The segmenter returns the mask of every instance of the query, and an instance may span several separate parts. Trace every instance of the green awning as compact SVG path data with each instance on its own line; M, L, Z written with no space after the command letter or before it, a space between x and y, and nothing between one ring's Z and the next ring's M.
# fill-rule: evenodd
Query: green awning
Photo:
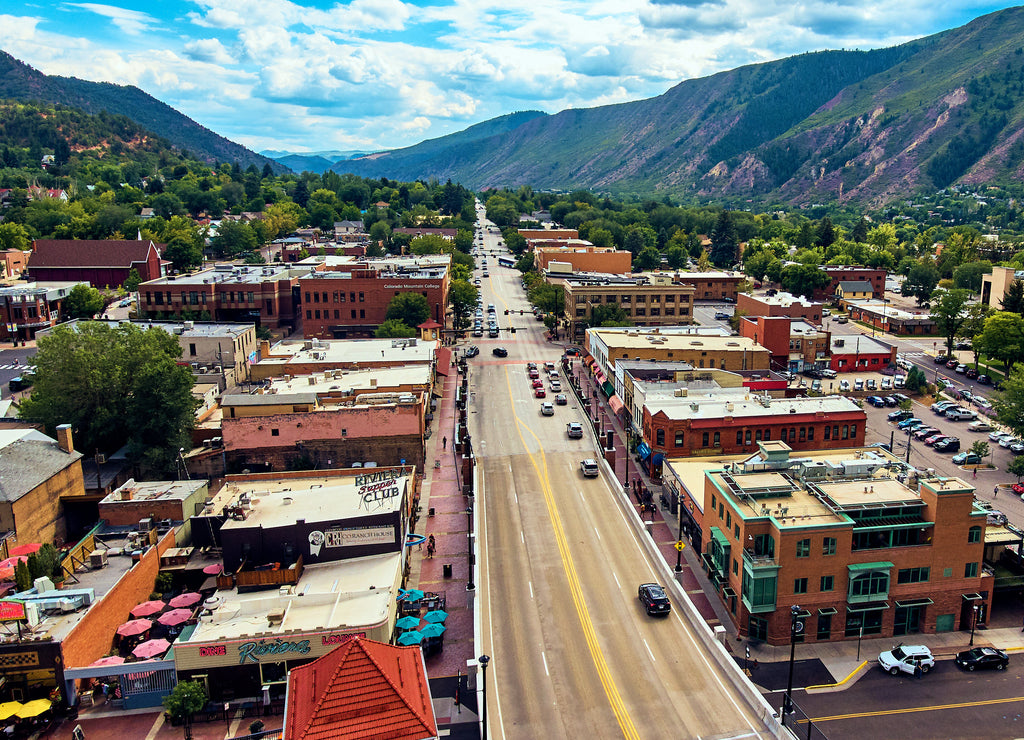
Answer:
M913 598L915 599L897 600L895 602L896 606L900 607L925 606L934 604L933 600L929 598Z
M888 602L874 602L874 603L850 605L846 607L848 613L856 613L890 609Z
M831 607L825 607L817 609L819 616L832 616L838 614L838 609Z
M724 548L728 548L731 544L727 536L717 527L710 527L712 538Z
M854 564L849 564L847 567L849 572L855 572L881 570L891 570L894 566L893 562L883 561L878 562Z
M984 597L977 593L970 594L962 594L962 599L966 601L971 601L984 600Z

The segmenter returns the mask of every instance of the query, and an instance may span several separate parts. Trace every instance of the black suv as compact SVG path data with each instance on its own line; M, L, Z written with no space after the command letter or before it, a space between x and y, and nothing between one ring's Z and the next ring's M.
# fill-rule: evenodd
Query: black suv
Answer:
M666 593L661 585L654 583L647 583L639 586L638 593L638 598L646 610L648 615L667 615L671 610L671 604Z
M502 347L495 347L492 351L492 355L503 358L508 356L508 352L506 348Z

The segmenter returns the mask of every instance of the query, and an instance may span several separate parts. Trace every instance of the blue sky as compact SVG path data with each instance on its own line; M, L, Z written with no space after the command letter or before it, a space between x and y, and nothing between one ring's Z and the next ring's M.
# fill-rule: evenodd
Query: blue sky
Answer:
M137 86L218 133L255 150L371 150L411 145L511 111L534 109L552 112L656 96L683 80L739 66L821 49L866 49L892 45L964 24L976 17L1014 4L971 0L962 2L833 0L526 0L502 4L489 0L295 0L167 0L119 3L5 0L0 7L0 48L46 73Z

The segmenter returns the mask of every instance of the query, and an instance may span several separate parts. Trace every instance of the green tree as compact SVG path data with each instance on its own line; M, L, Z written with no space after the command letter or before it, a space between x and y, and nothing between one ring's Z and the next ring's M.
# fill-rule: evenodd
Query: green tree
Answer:
M613 236L610 230L600 228L590 230L589 235L589 240L595 247L609 248L615 246Z
M653 270L661 266L661 255L656 247L651 246L644 247L634 259L634 266L642 271Z
M415 237L410 243L409 248L410 253L416 255L434 255L450 253L453 248L452 244L440 236L433 234L427 234Z
M454 328L463 329L468 326L479 294L479 290L467 280L453 280L449 288L448 300L452 309Z
M630 326L632 322L618 303L612 302L613 303L598 304L593 306L591 312L591 325L601 327Z
M911 393L920 394L926 391L928 384L927 379L922 370L915 365L907 374L905 382L905 386Z
M191 738L191 728L193 715L204 708L208 699L203 686L199 681L180 681L162 701L165 708L173 721L183 723L185 738Z
M939 334L945 338L947 355L952 355L955 337L960 336L960 331L967 317L967 303L970 297L970 290L954 288L950 290L939 289L932 294L931 307L931 318L935 322Z
M404 292L394 296L390 301L385 314L386 319L396 319L401 321L411 328L416 328L430 317L430 307L425 296L419 293Z
M534 254L531 252L524 252L515 263L515 268L522 273L530 272L534 270Z
M103 309L104 301L99 290L84 284L77 284L70 290L64 302L64 308L68 315L75 319L92 318Z
M1011 461L1007 467L1007 472L1016 477L1019 483L1024 475L1024 456L1017 456Z
M32 588L33 582L26 558L26 560L19 560L15 570L15 578L16 586L19 592Z
M546 313L551 313L557 316L561 316L564 310L564 289L559 285L554 285L544 282L539 282L528 290L528 297L532 304L536 306Z
M977 367L980 352L978 343L974 341L977 336L983 332L985 319L993 313L993 309L987 305L982 303L975 303L968 306L966 310L966 314L959 331L958 336L972 340L972 345L974 356L974 363Z
M1015 364L1024 357L1024 318L1019 314L1000 311L994 313L985 320L983 332L975 339L978 350L990 357L1002 361L1005 365L1008 374Z
M399 319L386 319L383 323L379 325L375 332L375 338L407 338L417 336L417 330L409 326Z
M10 223L4 222L0 224L0 250L16 249L27 251L31 245L31 239L27 231L23 225L19 223Z
M736 262L738 249L738 240L734 223L730 212L723 210L717 218L711 237L711 260L716 267L727 267Z
M240 221L223 221L218 228L216 236L211 240L213 250L219 257L234 258L243 253L256 250L258 245L256 234L248 224Z
M927 260L917 262L910 269L901 289L902 295L915 297L920 305L926 302L934 291L940 277L936 266Z
M194 240L181 235L176 235L167 243L162 256L172 262L173 269L183 273L202 264L203 253L200 245Z
M137 268L132 267L129 272L129 273L124 282L122 287L129 292L133 292L137 290L142 281Z
M817 265L792 264L783 268L781 275L781 283L783 288L794 295L803 296L810 298L816 290L823 287L829 283L830 277Z
M952 276L955 288L967 290L974 294L980 293L982 280L983 275L992 273L992 264L988 261L976 261L962 264L954 268Z
M676 245L668 248L666 252L666 260L669 267L677 270L681 269L687 265L688 253L682 246Z
M1004 423L1019 437L1024 436L1024 367L1018 367L1011 372L1003 384L1002 390L995 394L992 400L999 419ZM1024 460L1024 456L1015 458L1019 460Z
M982 460L990 454L990 447L987 441L981 440L976 440L971 445L970 452L979 456Z
M1015 278L1008 287L1006 292L1001 301L1001 306L1002 310L1020 314L1024 314L1024 281Z
M74 328L58 325L50 335L39 338L35 357L36 371L32 394L21 403L20 418L41 424L54 437L57 424L71 423L81 450L111 452L127 446L129 460L145 475L174 475L179 449L190 449L197 404L192 395L193 378L188 368L177 364L182 351L174 336L158 328L143 329L132 324L113 326L99 322L81 322Z

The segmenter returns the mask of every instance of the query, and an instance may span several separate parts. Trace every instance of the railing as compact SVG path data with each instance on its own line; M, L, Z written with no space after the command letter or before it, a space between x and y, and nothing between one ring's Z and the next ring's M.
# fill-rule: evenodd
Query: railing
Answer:
M228 590L234 587L243 588L268 588L296 584L301 577L304 567L302 558L300 555L295 563L287 568L248 570L241 569L233 575L220 575L217 579L218 589ZM241 568L245 567L244 561Z
M744 562L748 564L753 568L770 566L774 567L778 565L773 556L765 555L758 555L751 551L746 549L744 549L742 553Z

